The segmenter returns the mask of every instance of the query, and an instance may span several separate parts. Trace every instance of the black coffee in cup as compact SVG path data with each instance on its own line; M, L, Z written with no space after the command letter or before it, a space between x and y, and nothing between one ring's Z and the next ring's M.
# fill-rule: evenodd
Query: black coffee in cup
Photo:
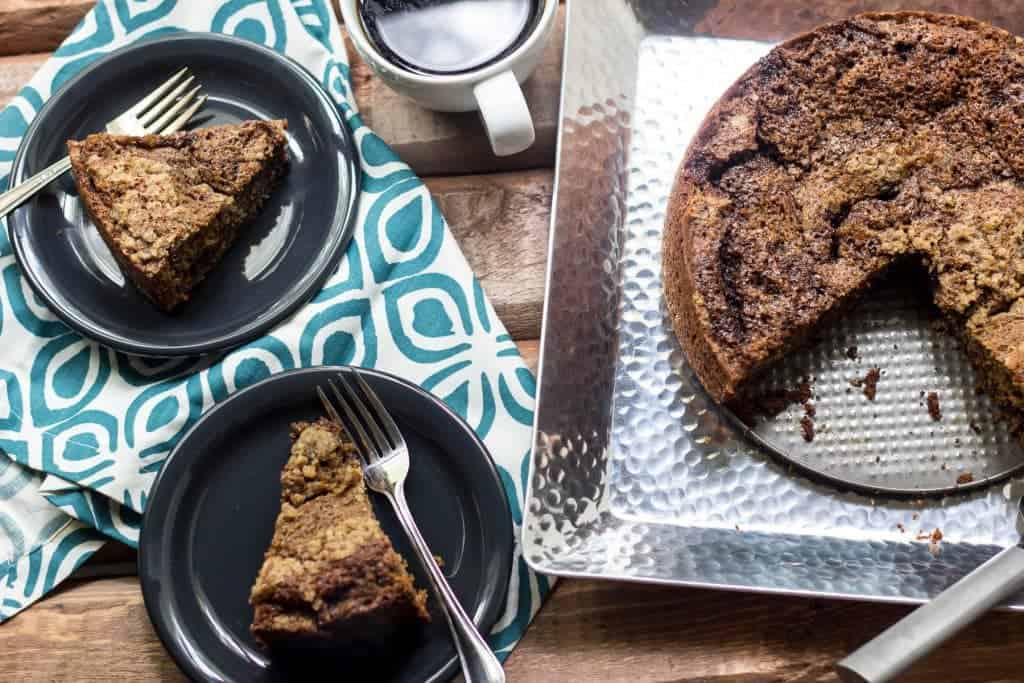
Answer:
M367 33L377 49L386 59L405 69L426 74L457 74L478 69L502 58L516 49L531 34L544 0L359 0L359 13Z

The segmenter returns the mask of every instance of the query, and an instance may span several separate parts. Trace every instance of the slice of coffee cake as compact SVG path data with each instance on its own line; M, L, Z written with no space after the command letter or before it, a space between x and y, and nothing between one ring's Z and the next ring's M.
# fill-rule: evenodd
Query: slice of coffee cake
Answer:
M167 135L129 136L93 134L80 141L68 141L67 146L79 194L102 237L131 281L163 310L170 311L187 300L192 290L218 262L239 234L239 228L257 213L279 178L287 171L286 121L246 121L239 124L212 127Z
M380 645L414 624L429 620L425 593L416 589L404 559L396 553L373 513L353 446L340 427L323 418L317 422L294 424L292 452L281 474L281 507L271 543L249 598L255 610L251 633L267 647L325 645L334 643Z

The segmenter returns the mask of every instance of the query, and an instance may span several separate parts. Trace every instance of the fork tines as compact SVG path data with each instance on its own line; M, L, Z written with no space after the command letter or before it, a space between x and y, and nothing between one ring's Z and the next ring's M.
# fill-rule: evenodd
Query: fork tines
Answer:
M405 446L405 442L397 426L374 391L357 372L343 373L338 372L337 385L332 379L327 382L335 401L330 400L322 388L318 387L317 392L330 418L343 426L354 438L359 452L370 464ZM344 375L350 374L359 389L354 389ZM335 406L339 406L344 414L343 420Z
M206 95L199 96L201 85L197 84L193 85L195 78L190 72L188 67L184 67L140 100L121 116L131 118L148 133L174 132L182 127L202 106L206 100Z

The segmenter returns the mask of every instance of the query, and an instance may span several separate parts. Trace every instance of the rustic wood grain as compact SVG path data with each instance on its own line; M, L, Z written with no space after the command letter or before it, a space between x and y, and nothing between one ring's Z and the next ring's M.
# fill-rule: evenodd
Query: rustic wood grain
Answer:
M601 681L612 683L817 683L837 680L831 672L833 663L866 639L908 612L906 607L592 581L563 580L505 666L509 682L566 683ZM183 680L159 645L147 619L136 579L130 577L70 583L0 628L0 680L23 681ZM1024 656L1024 620L1017 614L995 613L988 615L899 680L903 683L978 683L996 681L1023 681L1019 666Z
M95 5L95 0L0 0L0 55L7 55L49 51L54 49L65 39L85 13Z
M837 681L831 669L835 661L909 612L909 607L615 583L590 581L564 581L508 662L509 681L565 682L590 680L614 683L671 682L680 683L802 683ZM1019 614L991 613L899 679L900 683L977 683L1000 680L1023 681L1019 663L1024 655L1024 621Z
M40 54L29 54L4 57L0 57L0 107L6 104L31 78L38 69L43 65L50 55L46 53Z
M58 588L47 598L0 627L0 681L176 681L185 680L156 637L145 610L137 578L127 577L68 583Z
M470 265L480 280L499 316L514 339L539 338L544 290L544 281L553 177L551 169L515 173L427 178L426 183L447 219Z

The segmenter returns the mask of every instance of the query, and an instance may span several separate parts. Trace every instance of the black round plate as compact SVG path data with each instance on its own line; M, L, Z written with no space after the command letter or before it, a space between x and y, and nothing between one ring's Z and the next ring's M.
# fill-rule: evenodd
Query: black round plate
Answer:
M324 413L313 393L340 369L325 367L279 373L238 393L205 414L174 449L157 478L146 506L139 546L139 572L146 608L159 636L180 667L195 680L260 682L289 680L288 668L262 651L248 634L253 612L247 598L270 540L279 506L279 477L290 448L289 427L293 422L314 419ZM444 560L444 571L464 607L485 634L501 613L508 586L513 552L512 521L502 483L490 455L470 427L438 399L403 380L375 371L359 370L391 413L409 444L412 460L406 486L410 507L430 548ZM428 601L433 619L413 645L388 654L390 673L365 679L325 671L324 679L423 682L447 681L456 671L457 661L445 621L432 595ZM395 516L384 499L370 493L380 522L398 551L406 558L420 587L429 585Z
M358 192L357 156L351 135L328 95L310 74L288 58L257 44L216 34L182 34L130 44L89 66L58 91L38 114L21 143L11 174L16 184L66 155L65 142L97 131L181 67L188 65L210 99L191 124L202 127L251 119L287 118L291 170L227 255L194 291L192 299L171 315L160 312L123 276L85 213L70 172L8 217L11 239L22 271L37 293L62 320L81 333L121 351L148 356L190 355L234 347L261 335L308 300L334 270L353 232Z

